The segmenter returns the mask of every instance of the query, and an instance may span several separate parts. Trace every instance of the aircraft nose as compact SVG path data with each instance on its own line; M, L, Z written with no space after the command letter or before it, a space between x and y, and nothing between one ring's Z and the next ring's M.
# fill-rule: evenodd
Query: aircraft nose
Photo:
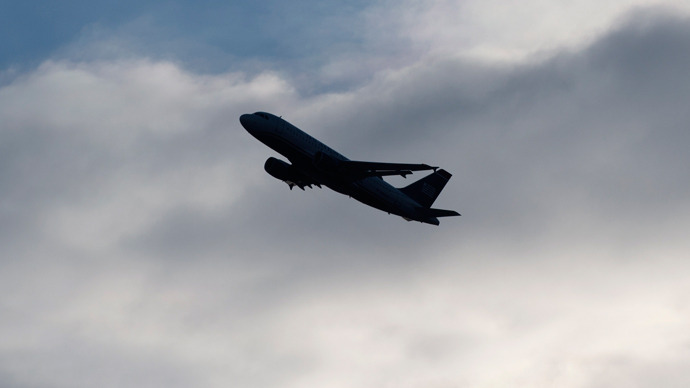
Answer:
M244 128L248 130L249 128L248 126L250 125L251 117L253 115L249 114L242 114L239 119L241 124Z
M247 131L248 132L254 136L256 136L256 131L258 130L257 125L256 118L254 114L242 114L240 117L240 122L241 124Z

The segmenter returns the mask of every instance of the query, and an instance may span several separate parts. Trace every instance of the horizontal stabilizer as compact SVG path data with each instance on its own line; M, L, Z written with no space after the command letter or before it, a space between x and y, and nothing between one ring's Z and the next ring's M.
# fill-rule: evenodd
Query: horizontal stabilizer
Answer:
M460 216L462 215L453 210L438 209L432 208L428 208L430 209L424 209L423 211L426 216L433 217L443 217Z

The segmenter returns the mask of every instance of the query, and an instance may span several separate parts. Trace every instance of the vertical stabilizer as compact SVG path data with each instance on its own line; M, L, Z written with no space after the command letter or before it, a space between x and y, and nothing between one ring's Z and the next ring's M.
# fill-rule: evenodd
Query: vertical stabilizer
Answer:
M433 173L399 190L414 200L422 206L428 208L430 208L451 177L453 175L441 168Z

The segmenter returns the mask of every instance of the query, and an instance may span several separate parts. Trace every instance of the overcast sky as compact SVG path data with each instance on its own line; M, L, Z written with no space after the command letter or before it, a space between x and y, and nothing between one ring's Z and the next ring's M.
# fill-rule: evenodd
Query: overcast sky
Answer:
M359 1L345 3L317 1L76 1L64 4L45 0L0 5L0 289L0 386L10 388L175 387L392 387L415 388L486 387L690 387L690 125L690 4L686 1L622 0L561 2L489 0ZM249 135L239 124L239 114L257 111L276 113L352 159L436 164L455 174L434 206L460 211L462 217L442 219L439 227L401 220L328 190L292 190L263 171L263 162L275 153ZM424 175L389 179L397 187Z

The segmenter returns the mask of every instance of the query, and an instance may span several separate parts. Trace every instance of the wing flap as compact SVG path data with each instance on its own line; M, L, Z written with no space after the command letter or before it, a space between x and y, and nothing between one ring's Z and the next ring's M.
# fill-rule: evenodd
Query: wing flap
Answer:
M412 171L433 170L439 168L424 164L391 163L379 162L355 161L341 161L343 167L350 169L369 171L389 171L408 170Z
M352 173L363 176L386 176L399 175L405 177L414 171L435 170L439 167L430 166L426 164L391 163L358 161L344 161L340 163L340 167L345 170Z

